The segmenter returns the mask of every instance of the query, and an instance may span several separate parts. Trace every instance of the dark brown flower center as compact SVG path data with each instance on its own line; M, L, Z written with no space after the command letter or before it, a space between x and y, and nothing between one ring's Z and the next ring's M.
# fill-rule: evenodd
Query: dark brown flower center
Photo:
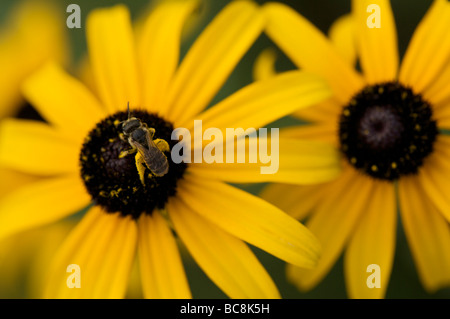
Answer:
M392 181L403 175L416 174L424 159L433 151L433 145L438 133L436 123L432 118L432 111L430 105L420 95L414 94L412 90L396 82L390 82L366 87L357 94L343 110L340 119L339 134L341 149L351 164L356 168L375 178Z
M122 130L122 122L128 119L128 112L118 112L101 121L87 136L83 145L80 155L81 176L89 193L92 197L94 203L103 207L105 211L113 213L118 212L125 216L130 215L134 218L138 218L143 213L151 214L155 208L163 208L169 197L175 195L177 182L183 175L186 168L186 163L177 164L172 162L170 153L165 152L169 165L168 173L163 176L155 176L149 168L144 165L145 169L142 179L138 172L136 161L136 153L121 156L122 152L132 148L129 142L121 136ZM171 149L177 142L171 140L173 125L155 114L151 114L145 111L132 111L131 116L136 118L155 130L154 139L164 139L169 145Z

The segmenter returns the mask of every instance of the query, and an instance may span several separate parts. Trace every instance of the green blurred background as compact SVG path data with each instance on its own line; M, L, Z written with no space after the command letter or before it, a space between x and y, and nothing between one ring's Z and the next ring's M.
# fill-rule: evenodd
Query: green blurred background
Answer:
M434 294L430 295L425 292L420 284L404 234L401 223L399 218L397 237L397 243L393 269L387 292L386 298L450 298L450 288L443 289ZM305 293L301 293L292 285L286 281L284 272L285 264L279 260L257 249L253 249L272 276L284 298L346 298L342 258L340 258L326 278L312 291ZM86 51L85 34L85 20L90 11L95 8L110 6L117 3L125 3L130 9L133 18L137 19L152 1L146 0L120 1L112 0L90 1L86 0L68 1L58 1L63 13L68 16L64 9L71 3L76 3L81 7L82 29L68 29L63 23L60 28L65 28L70 38L74 70L77 63L84 55ZM287 0L282 2L291 6L306 17L320 29L326 33L334 20L340 16L350 11L350 0L317 0L313 1L303 0ZM431 0L410 1L406 0L392 0L392 5L397 26L400 54L404 54L411 36L415 28L431 3ZM252 81L252 69L254 60L263 49L274 46L266 36L262 35L251 49L244 57L214 100L213 104L234 92L238 89ZM186 269L194 298L222 298L226 297L203 273L185 252L184 257ZM204 27L229 1L225 0L207 0L201 12L202 17L192 33L186 37L182 47L182 56L186 53L189 47ZM0 285L0 298L18 298L27 297L25 290L27 275L25 271L21 279L13 288ZM0 4L0 25L8 15L10 9L20 1L2 0ZM292 64L278 49L277 69L281 71L295 68ZM271 126L280 127L295 123L295 120L287 118L276 122ZM263 185L240 186L256 195ZM70 218L77 220L81 217L82 212ZM261 4L267 1L259 0Z

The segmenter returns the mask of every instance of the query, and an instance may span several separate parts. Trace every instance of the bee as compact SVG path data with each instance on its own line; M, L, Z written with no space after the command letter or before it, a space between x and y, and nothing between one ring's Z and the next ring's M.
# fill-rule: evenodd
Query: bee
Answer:
M123 151L119 154L119 158L122 158L126 156L137 152L136 159L136 164L142 185L144 182L144 176L145 166L151 171L153 175L160 177L168 173L169 167L168 159L163 152L169 152L170 148L167 142L162 139L153 139L155 132L155 128L150 128L144 123L136 117L131 117L130 113L129 102L128 105L128 119L122 122L121 123L122 134L121 138L129 143L132 148L128 150Z

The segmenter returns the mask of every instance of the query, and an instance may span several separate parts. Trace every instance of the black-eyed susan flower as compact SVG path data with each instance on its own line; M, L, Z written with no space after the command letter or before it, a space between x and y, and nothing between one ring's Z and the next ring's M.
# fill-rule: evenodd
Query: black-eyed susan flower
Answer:
M261 176L255 164L175 163L167 152L168 171L160 176L152 175L148 168L138 169L136 155L123 155L131 146L124 136L122 123L131 117L135 117L152 132L155 143L172 147L177 142L171 139L172 130L179 127L194 130L193 119L202 119L204 128L260 127L299 108L317 103L331 94L324 82L317 77L296 71L248 86L203 112L241 57L262 31L265 21L257 6L250 2L238 1L227 6L202 33L179 65L179 39L184 22L198 3L191 1L166 1L151 14L135 44L127 9L122 6L97 10L89 15L86 28L90 60L98 96L94 96L85 86L53 64L48 65L27 80L24 86L24 94L50 124L13 120L5 121L0 128L0 162L17 169L45 176L41 181L15 192L0 202L0 237L65 217L91 204L87 213L65 241L49 268L45 297L91 297L112 298L123 297L131 266L137 249L144 295L151 298L188 298L191 294L174 237L174 231L204 272L229 296L236 298L276 298L279 294L273 282L244 241L300 267L313 267L318 259L319 247L311 233L293 218L260 199L225 183L274 180L287 182L300 179L307 183L329 180L340 172L333 148L318 147L313 143L280 140L280 174ZM79 266L81 288L68 288L66 268L71 265Z
M288 277L304 291L314 287L327 273L345 248L344 263L347 290L350 297L364 298L385 296L394 257L398 206L405 231L422 284L430 292L450 284L450 203L448 194L450 171L450 138L441 131L449 127L450 95L450 32L450 2L442 0L436 0L416 30L400 66L397 45L395 24L389 1L354 0L351 15L340 21L340 27L336 27L332 42L303 17L285 5L274 3L268 4L263 8L268 20L267 33L298 67L318 74L325 78L333 89L334 96L325 102L297 114L312 124L288 129L285 136L328 142L340 150L343 161L343 173L335 181L317 186L298 186L274 185L267 189L265 197L300 219L308 216L307 227L316 235L323 246L323 254L315 270L306 271L293 266L288 267ZM366 10L371 4L379 6L381 28L369 28L367 20L372 12ZM371 288L367 281L373 264L379 265L381 274L379 288ZM356 53L363 73L354 70Z

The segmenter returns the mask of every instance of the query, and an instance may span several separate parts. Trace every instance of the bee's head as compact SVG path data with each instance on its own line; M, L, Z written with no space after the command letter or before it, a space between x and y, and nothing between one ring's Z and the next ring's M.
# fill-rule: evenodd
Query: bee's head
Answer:
M132 117L122 123L122 128L124 135L128 136L129 135L134 131L140 127L142 126L142 124L140 120L134 117Z

